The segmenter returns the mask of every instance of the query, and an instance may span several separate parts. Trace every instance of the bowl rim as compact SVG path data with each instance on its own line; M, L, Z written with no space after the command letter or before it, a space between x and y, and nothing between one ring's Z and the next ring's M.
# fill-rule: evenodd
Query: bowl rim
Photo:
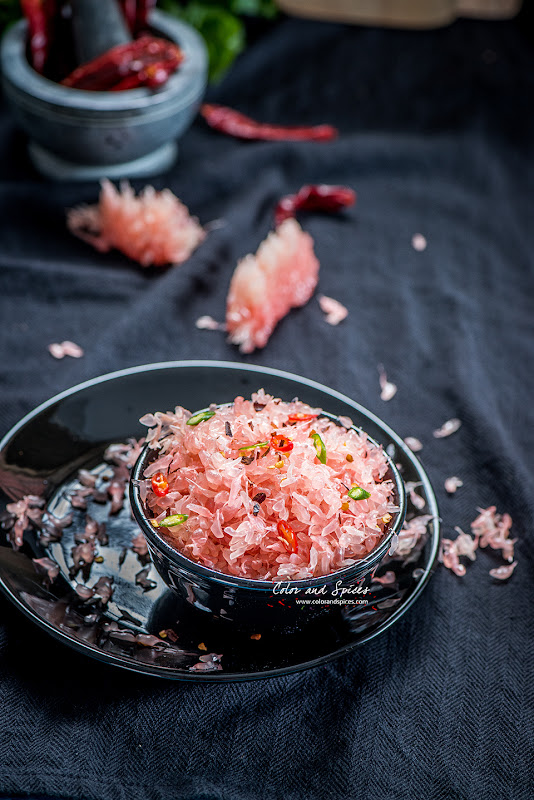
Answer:
M398 534L403 525L407 510L406 491L402 477L394 462L385 449L361 427L352 424L351 429L359 433L363 432L375 447L381 447L386 458L393 477L398 497L399 510L396 514L395 522L391 525L386 536L363 558L348 566L325 575L295 580L281 578L277 580L254 579L226 574L205 566L188 558L170 545L149 522L140 498L139 481L143 479L141 473L146 465L146 458L150 450L149 443L145 444L132 470L129 485L129 498L134 517L148 541L154 549L161 552L179 569L186 569L200 577L219 584L224 587L228 587L272 592L273 588L277 583L281 583L288 589L301 589L317 587L336 581L344 582L363 578L386 554L390 547L394 534ZM339 416L321 409L322 415L339 425ZM387 432L385 427L378 418L373 418L374 422ZM209 410L207 406L194 412L194 414ZM219 406L232 405L228 403Z
M3 82L26 96L32 97L35 102L42 102L61 109L64 114L70 112L117 113L133 111L151 110L172 100L177 101L181 95L190 93L192 84L207 73L207 51L202 37L189 25L156 8L150 15L150 23L157 33L166 35L179 44L185 55L183 63L161 88L156 90L145 87L118 92L82 90L64 86L38 73L30 64L25 55L28 24L25 19L21 19L7 30L2 38L0 47Z

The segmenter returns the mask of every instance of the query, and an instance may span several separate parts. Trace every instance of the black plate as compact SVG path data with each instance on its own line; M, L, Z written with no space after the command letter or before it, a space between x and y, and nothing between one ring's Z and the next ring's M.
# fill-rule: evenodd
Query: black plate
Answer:
M110 545L99 548L104 563L94 563L87 584L105 575L114 577L114 594L107 608L93 620L71 589L77 583L68 576L75 533L83 523L84 511L75 511L74 523L65 530L61 542L50 545L49 553L61 567L60 576L50 585L36 570L30 558L45 555L33 532L26 533L24 547L15 553L2 535L0 539L0 589L31 619L55 637L87 655L130 670L168 678L208 681L244 680L284 674L322 664L374 638L396 622L422 591L435 567L439 541L439 519L435 497L427 477L417 459L392 430L354 401L313 381L273 369L224 362L190 361L141 366L106 375L75 387L49 400L22 419L0 442L0 486L11 500L31 493L45 496L48 508L59 517L68 510L67 494L77 485L77 472L80 468L103 469L103 453L108 444L144 435L145 429L137 421L144 412L174 408L177 403L191 409L203 408L211 402L229 402L237 395L248 396L259 388L289 401L296 396L311 405L350 418L386 448L400 466L405 481L417 481L427 506L421 511L408 507L408 517L423 513L433 516L417 546L404 558L386 556L376 571L379 576L390 570L396 574L396 583L381 585L366 579L371 588L366 605L355 606L349 613L339 610L309 628L279 631L254 639L224 621L216 621L203 611L182 606L151 568L149 576L155 587L146 591L134 579L146 564L130 549L132 536L139 531L126 504L120 513L109 518L107 506L91 503L89 511L94 518L106 521ZM158 636L161 631L170 631L164 642L153 647L144 645L143 633Z

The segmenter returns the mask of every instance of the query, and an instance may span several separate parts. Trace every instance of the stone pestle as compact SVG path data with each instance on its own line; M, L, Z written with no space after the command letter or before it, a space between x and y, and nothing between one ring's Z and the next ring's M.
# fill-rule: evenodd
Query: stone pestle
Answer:
M85 63L99 56L114 46L126 43L132 39L131 35L120 7L117 0L75 0L72 5L73 23L73 29L77 59L79 64Z

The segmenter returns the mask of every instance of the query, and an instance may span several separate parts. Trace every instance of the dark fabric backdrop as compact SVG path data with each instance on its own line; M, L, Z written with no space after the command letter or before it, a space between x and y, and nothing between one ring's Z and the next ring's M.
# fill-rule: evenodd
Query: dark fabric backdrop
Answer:
M414 798L529 798L533 796L533 507L533 203L534 54L518 24L462 22L437 32L399 32L284 20L244 55L212 98L268 120L290 123L330 122L341 128L336 144L242 143L213 133L198 120L182 140L179 163L155 185L170 187L203 221L224 220L184 266L155 275L141 270L115 252L101 256L66 233L64 208L96 197L96 185L51 185L38 178L27 163L24 141L5 110L0 117L1 434L38 403L66 387L110 370L153 361L190 358L244 360L294 371L340 389L380 415L401 434L418 436L425 444L421 457L436 487L446 534L457 524L467 528L478 507L493 504L513 515L519 565L511 581L497 586L487 574L496 561L483 552L462 580L441 568L419 601L395 627L357 652L324 667L286 677L241 685L176 684L141 678L85 660L37 631L4 599L0 598L0 792L45 794L80 800L321 800L344 797L383 800ZM228 282L237 258L255 249L270 228L275 199L310 182L345 183L358 190L358 205L342 217L310 215L302 222L314 238L321 265L320 291L346 302L351 316L336 329L325 325L316 300L283 321L264 350L244 359L217 333L196 330L194 322L202 313L222 318ZM70 338L85 348L84 359L53 361L45 344ZM382 362L399 389L388 405L379 399L377 364ZM451 439L434 440L430 432L453 415L462 418L463 428ZM443 479L455 473L466 483L454 498L445 496ZM429 241L424 253L413 250L410 237L420 231Z

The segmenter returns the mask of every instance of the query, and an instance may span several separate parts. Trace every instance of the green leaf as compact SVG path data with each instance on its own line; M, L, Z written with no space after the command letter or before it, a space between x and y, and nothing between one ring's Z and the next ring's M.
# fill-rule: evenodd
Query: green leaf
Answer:
M279 13L279 8L275 5L274 0L232 0L232 9L234 13L241 14L269 19L274 19ZM240 11L239 6L243 3L243 7Z
M206 6L221 8L235 15L240 15L272 19L279 13L278 9L273 0L207 0ZM161 7L165 10L169 10L170 6L181 8L188 5L179 2L179 0L160 0ZM199 5L205 5L201 0L193 0Z
M192 0L186 6L182 6L173 0L165 0L161 4L162 8L175 16L192 25L203 37L207 46L209 57L209 81L218 81L224 74L245 46L245 35L243 23L229 11L218 5L204 5L196 0Z
M229 9L235 14L255 17L274 18L279 10L272 0L227 0Z

